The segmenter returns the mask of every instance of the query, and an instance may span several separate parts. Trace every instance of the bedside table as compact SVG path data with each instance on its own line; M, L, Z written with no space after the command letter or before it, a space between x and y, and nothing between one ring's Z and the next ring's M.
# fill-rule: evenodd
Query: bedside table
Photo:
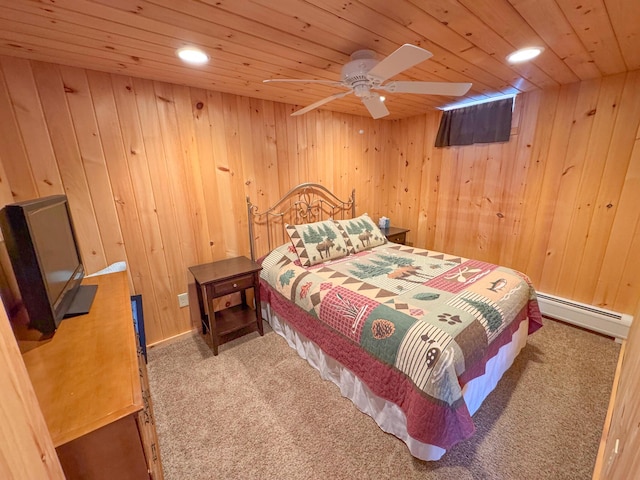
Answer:
M196 323L200 321L202 325L203 333L210 332L214 355L218 354L219 345L252 331L257 327L260 335L264 335L261 312L259 281L259 274L262 269L260 265L244 257L238 257L190 267L188 267L193 279L189 291L197 293L198 305L191 307L192 320ZM213 299L240 291L242 300L241 304L216 312L214 308ZM255 311L247 305L246 290L253 288L256 307Z
M391 226L391 227L385 229L381 229L381 231L385 236L389 242L401 244L405 245L406 241L406 233L411 230L399 227L395 227Z

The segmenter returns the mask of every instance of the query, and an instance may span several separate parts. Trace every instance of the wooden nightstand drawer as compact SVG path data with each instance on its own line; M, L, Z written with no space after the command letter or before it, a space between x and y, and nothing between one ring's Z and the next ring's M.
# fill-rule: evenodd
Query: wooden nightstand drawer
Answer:
M250 276L238 277L228 280L219 282L211 285L212 290L216 296L223 295L235 292L249 288L254 286L254 275L248 275Z
M406 242L406 233L400 233L402 234L391 235L387 237L388 242L403 244Z
M399 227L389 227L389 228L381 230L389 242L400 244L406 244L406 235L409 230L405 228Z

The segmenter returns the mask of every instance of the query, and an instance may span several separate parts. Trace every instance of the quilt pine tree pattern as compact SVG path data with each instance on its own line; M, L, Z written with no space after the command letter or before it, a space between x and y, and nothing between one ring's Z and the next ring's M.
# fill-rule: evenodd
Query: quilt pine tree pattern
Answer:
M457 379L464 371L468 361L483 356L487 347L521 311L531 308L531 314L535 318L535 292L526 276L512 270L483 262L396 244L386 244L327 263L305 268L294 254L284 248L277 249L264 260L274 267L263 269L261 275L274 289L315 317L383 361L402 371L425 393L441 401L454 402L462 395ZM325 231L315 226L300 231L307 244L319 245L328 239L336 241ZM356 223L358 229L365 230L365 225Z
M389 243L306 268L295 251L286 245L275 250L262 261L261 283L265 301L298 332L318 345L326 354L339 362L364 382L373 393L399 406L405 415L407 427L413 438L446 449L473 434L473 422L462 395L464 384L483 373L487 360L509 341L528 319L528 334L541 327L541 317L533 287L525 275L504 267L427 250ZM306 232L309 242L330 237L315 227ZM365 229L364 225L353 224L352 234Z

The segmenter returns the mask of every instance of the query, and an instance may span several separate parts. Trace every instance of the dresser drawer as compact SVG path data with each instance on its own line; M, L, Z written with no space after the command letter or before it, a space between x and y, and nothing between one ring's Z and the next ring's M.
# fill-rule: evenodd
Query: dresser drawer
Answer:
M214 283L210 285L214 295L218 296L243 290L254 286L254 274L248 275Z

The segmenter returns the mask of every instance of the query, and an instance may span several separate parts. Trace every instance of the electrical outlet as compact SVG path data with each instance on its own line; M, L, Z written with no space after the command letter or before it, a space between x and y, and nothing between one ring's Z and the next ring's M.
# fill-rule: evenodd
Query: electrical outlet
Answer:
M178 295L178 301L179 307L185 307L189 305L189 300L188 295L187 293L183 293Z

